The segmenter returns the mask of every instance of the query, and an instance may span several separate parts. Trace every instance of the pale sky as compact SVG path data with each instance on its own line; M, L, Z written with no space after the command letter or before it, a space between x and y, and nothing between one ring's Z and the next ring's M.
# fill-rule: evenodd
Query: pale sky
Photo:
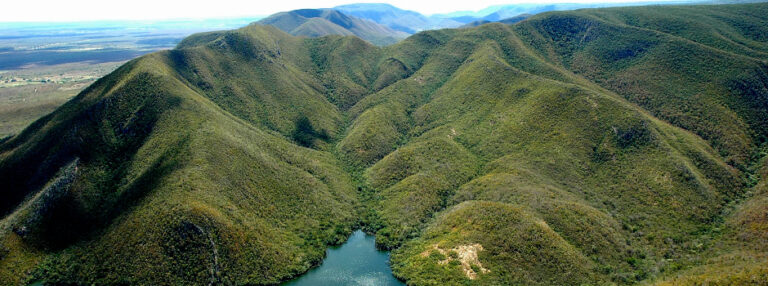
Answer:
M578 3L637 2L637 0L498 0L454 0L432 1L402 0L377 1L355 0L278 0L260 1L226 0L116 0L10 0L0 4L0 22L59 21L122 20L149 20L191 18L220 18L231 17L264 16L278 12L302 8L327 8L343 4L358 3L375 3L386 2L402 9L413 10L427 15L457 11L477 11L492 5L524 3Z

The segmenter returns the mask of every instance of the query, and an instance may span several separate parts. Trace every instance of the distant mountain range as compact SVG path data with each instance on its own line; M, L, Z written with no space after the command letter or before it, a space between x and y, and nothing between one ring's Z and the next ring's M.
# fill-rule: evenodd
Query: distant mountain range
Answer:
M381 45L391 44L403 39L411 34L401 31L396 31L386 26L367 19L349 16L333 9L302 9L278 13L263 19L257 22L258 24L271 25L286 32L295 36L300 36L315 37L329 35L355 35L374 44Z
M426 16L414 11L401 9L389 4L379 3L361 3L355 4L343 5L325 9L301 9L277 13L260 20L256 24L270 25L295 36L317 37L328 35L357 36L376 45L390 45L410 35L421 31L445 28L472 27L493 22L499 22L507 24L517 23L537 13L554 10L563 10L597 6L597 4L590 5L572 4L534 5L530 4L498 6L491 7L475 12L458 12L442 15Z
M758 0L737 0L733 1L655 1L612 3L571 3L494 5L478 11L458 11L450 13L427 16L415 11L401 9L392 5L384 3L362 3L343 5L325 9L304 9L278 13L270 16L258 22L260 24L272 25L292 35L314 37L332 34L341 35L355 35L376 45L386 45L394 43L412 34L422 31L446 28L473 27L494 22L513 24L526 19L533 15L545 12L573 10L589 8L660 5L745 3L762 2Z
M352 4L339 6L332 8L349 15L370 20L397 30L413 34L419 31L443 28L451 28L460 26L466 23L454 19L439 17L428 17L419 13L414 11L404 10L388 4Z
M525 13L527 14L521 14L517 16L512 17L496 21L486 20L485 19L481 20L474 21L461 26L463 28L474 27L489 23L498 22L504 24L514 24L524 20L534 15L530 14Z

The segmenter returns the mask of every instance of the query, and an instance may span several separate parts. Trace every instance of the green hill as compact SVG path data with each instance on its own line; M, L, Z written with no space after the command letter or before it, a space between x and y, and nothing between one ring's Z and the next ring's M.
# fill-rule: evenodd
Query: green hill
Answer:
M528 14L522 14L517 16L503 19L496 21L486 20L482 20L474 21L472 22L461 26L461 28L469 28L476 27L481 25L490 23L497 22L504 24L514 24L522 21L534 15Z
M16 136L0 142L0 214L0 281L16 284L40 280L57 284L274 284L300 274L321 261L326 245L338 243L356 227L376 234L378 246L392 250L391 263L395 275L411 285L628 284L764 283L766 279L765 154L768 72L767 4L617 8L539 14L514 25L492 23L473 28L421 32L393 45L378 48L354 36L294 37L280 30L336 30L320 21L276 20L276 27L253 24L237 30L192 35L173 50L151 54L128 63Z
M763 161L759 174L762 180L750 190L754 193L750 198L736 205L731 214L727 216L717 242L711 249L707 249L703 260L689 268L661 279L659 285L700 285L704 284L717 285L760 285L768 281L768 267L765 263L768 259L768 217L764 214L768 213L768 167L768 162Z
M386 45L394 43L408 36L409 33L394 30L375 22L346 15L336 10L330 9L302 9L286 12L281 12L258 21L257 23L265 25L272 25L290 34L297 36L317 37L328 35L357 36L376 45Z

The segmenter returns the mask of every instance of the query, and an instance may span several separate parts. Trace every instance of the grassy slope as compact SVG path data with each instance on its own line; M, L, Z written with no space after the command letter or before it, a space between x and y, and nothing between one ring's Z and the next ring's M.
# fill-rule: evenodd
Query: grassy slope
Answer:
M380 246L392 249L393 272L413 285L629 283L670 279L700 279L699 273L715 273L711 279L728 279L729 267L742 267L762 276L760 240L763 181L749 202L734 206L752 187L742 178L753 162L748 159L761 139L759 98L764 97L761 53L766 41L753 38L748 52L710 43L722 37L706 35L708 21L688 21L676 34L626 20L653 16L657 22L695 11L708 16L765 9L766 5L739 5L707 10L697 7L678 8L675 14L649 8L601 9L539 15L513 26L489 24L477 28L421 32L393 46L378 48L353 37L294 38L273 28L252 25L236 31L199 34L186 39L176 50L153 54L131 62L98 82L69 103L0 146L0 184L9 185L1 211L8 215L2 221L1 277L85 283L150 282L165 284L193 282L273 283L302 272L322 257L324 244L337 242L358 221L376 234ZM447 263L442 250L460 249L479 244L476 264ZM762 21L764 13L721 22L734 40L745 33L735 28ZM695 58L683 57L674 50L693 50ZM746 70L753 80L745 80L732 70ZM468 266L478 275L474 281L464 274ZM749 253L748 259L732 262L741 253ZM686 74L693 69L705 80ZM638 49L626 45L651 42Z
M100 81L57 112L3 145L3 175L16 175L8 171L22 166L37 167L36 172L54 173L61 164L77 158L74 182L67 184L55 182L3 221L3 237L8 259L3 259L8 277L24 278L30 266L27 247L50 254L38 266L34 274L51 281L86 283L134 283L145 280L165 284L217 281L238 283L273 283L302 272L322 258L326 243L335 243L351 231L356 200L351 181L329 154L295 145L282 132L290 135L299 110L277 114L268 113L284 106L301 107L311 110L313 123L322 128L338 119L338 113L313 86L318 85L316 81L301 77L294 64L269 55L267 50L241 51L238 47L254 47L270 35L300 42L279 31L254 26L224 35L207 46L154 54L134 61ZM171 66L192 74L217 68L206 65L209 61L193 61L198 56L219 56L217 63L232 69L249 63L239 61L244 56L239 52L254 52L246 56L256 61L259 56L271 57L272 73L281 73L285 79L299 78L260 96L273 99L268 106L254 106L255 98L243 98L235 102L222 101L217 91L228 92L232 82L213 80L204 85L214 90L203 94ZM76 149L57 159L61 149L76 148L78 140L86 140L95 149ZM243 115L245 107L269 114L257 120ZM24 192L30 190L22 185L5 191ZM26 152L41 153L45 158L30 157ZM311 102L313 96L326 103ZM302 98L301 102L293 101L292 95ZM77 129L83 133L67 134ZM189 71L179 68L188 65Z
M718 234L719 243L708 254L706 259L688 269L668 275L657 280L654 284L663 285L699 285L703 284L720 285L760 285L768 281L768 267L765 263L768 259L768 215L768 168L767 161L763 158L762 167L759 171L762 180L753 187L752 196L743 202L736 205L727 217L723 226L722 233Z
M342 27L327 20L320 18L311 18L295 29L289 32L293 35L312 37L318 37L328 35L339 35L344 36L355 35L352 32Z
M571 70L643 107L656 116L675 125L694 132L711 143L731 164L743 169L754 146L766 141L765 97L768 92L765 83L767 67L766 58L765 20L766 4L747 5L701 6L664 8L652 7L585 10L568 13L554 13L532 18L515 28L540 54L555 64Z
M401 242L420 236L423 226L440 227L440 223L455 223L430 219L436 211L463 201L495 201L528 209L533 218L544 220L560 238L569 243L568 247L582 250L582 258L589 257L595 262L587 271L596 274L590 280L627 281L644 279L655 261L661 260L670 246L664 244L665 239L680 236L680 245L696 238L688 235L715 218L721 206L736 194L725 191L740 186L737 172L721 162L711 148L695 136L654 119L610 93L595 91L596 87L567 84L524 72L508 63L502 49L515 45L513 30L504 25L488 25L475 30L455 30L453 35L410 77L431 77L442 84L428 97L427 102L411 111L412 128L406 132L407 143L374 164L367 173L371 187L379 190L382 198L379 210L384 227L378 232L378 241L387 247L398 247ZM412 254L426 251L434 242L451 248L480 239L458 238L451 234L466 232L460 226L442 237L415 239L393 253L395 273L417 285L439 283L419 275L421 267L434 267L428 259ZM553 283L534 271L518 279L506 276L504 268L517 267L512 261L490 256L488 282L503 283ZM561 70L528 59L522 54L514 58L523 68L537 69L575 83L581 80ZM540 246L533 244L528 248L508 245L506 240L481 239L491 244L484 247L515 248L522 252L535 252ZM547 260L519 267L538 269L552 262ZM456 283L461 283L463 275L454 267ZM450 75L442 79L438 72Z
M741 183L736 171L724 166L715 152L691 135L646 117L642 110L636 114L623 103L583 95L586 91L556 91L553 84L531 88L510 84L510 90L498 90L498 83L521 77L504 74L505 55L513 67L566 82L582 84L579 77L562 70L558 76L527 63L525 57L499 42L500 51L493 54L479 53L492 59L481 63L471 72L456 74L478 76L485 70L483 80L451 79L437 93L449 88L453 96L437 108L432 105L442 100L437 97L414 112L417 126L427 125L439 134L456 140L479 157L491 157L476 178L454 192L436 184L412 187L410 191L386 197L395 187L384 190L382 242L390 247L407 238L424 235L394 253L393 260L395 272L415 284L443 283L446 276L430 276L420 269L432 269L429 259L413 255L430 248L432 243L451 247L484 239L454 236L467 231L455 226L441 237L429 229L448 223L441 217L450 216L450 210L432 223L429 212L412 213L428 206L434 210L465 200L501 201L533 208L560 235L595 262L591 271L601 274L591 279L625 282L643 279L699 262L703 250L713 246L712 238L706 234L720 218L720 210L726 203L739 197ZM639 88L653 89L652 100L669 105L659 109L687 120L670 120L673 124L692 129L711 142L730 163L743 169L757 141L762 142L764 80L759 79L765 58L745 58L660 32L634 28L598 20L583 14L600 12L607 15L644 13L647 8L633 8L546 14L515 26L514 31L523 41L532 43L530 58L543 59L549 68L573 70L578 74L633 101L632 92ZM695 103L708 112L703 116L679 103L674 92L709 92L712 98ZM538 277L539 270L511 282L508 276L496 276L492 273L478 283L566 283ZM655 66L651 73L626 75L630 83L603 84L607 81L623 80L621 71L633 65ZM660 48L637 48L655 56L642 59L629 45L643 44L650 37ZM416 218L408 222L394 221L388 224L388 203L400 210L394 217ZM527 265L501 263L501 255L486 259L500 270ZM766 5L725 7L732 15L743 9L762 10ZM401 158L389 155L371 168L375 171L379 165L389 165ZM693 49L694 59L670 51ZM464 283L459 267L454 266L455 283ZM757 20L731 17L738 26ZM739 81L745 76L743 71L756 74L757 80ZM444 170L459 170L441 160L437 165ZM427 168L406 164L402 169L420 171ZM533 248L516 247L522 253L542 248L534 244ZM584 84L588 88L611 95L592 84ZM760 258L753 258L746 265L758 266ZM414 225L430 225L423 234ZM735 82L750 82L738 88L731 88ZM702 29L697 22L689 23L692 29ZM654 106L636 102L656 113ZM428 135L417 129L418 140ZM425 158L417 156L410 161L423 162ZM693 11L703 14L703 7L694 7ZM537 269L545 269L548 262L542 262ZM671 14L654 13L659 19ZM413 192L420 193L421 200L413 198ZM692 72L705 79L690 76L685 72ZM752 274L766 270L757 266ZM493 247L508 246L494 241ZM615 88L632 84L636 88ZM583 100L564 101L575 96ZM675 73L657 75L670 69ZM764 41L751 44L765 47ZM494 152L503 157L494 161ZM445 160L457 157L447 153ZM494 135L506 131L509 135ZM603 57L586 60L578 58Z

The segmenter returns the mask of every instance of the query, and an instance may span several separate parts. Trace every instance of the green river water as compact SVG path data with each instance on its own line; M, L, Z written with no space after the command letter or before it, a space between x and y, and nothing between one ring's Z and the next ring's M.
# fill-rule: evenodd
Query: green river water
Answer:
M294 279L282 284L286 286L308 286L341 285L355 285L372 286L405 285L393 276L388 263L389 253L385 251L380 251L375 248L375 238L359 230L351 235L347 242L338 247L333 247L327 250L326 256L321 265Z

